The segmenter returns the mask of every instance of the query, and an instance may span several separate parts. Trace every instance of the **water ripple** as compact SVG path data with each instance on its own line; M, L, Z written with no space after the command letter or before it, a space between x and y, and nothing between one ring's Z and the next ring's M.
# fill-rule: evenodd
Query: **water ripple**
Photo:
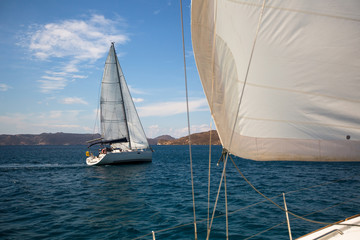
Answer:
M0 239L132 239L156 231L183 225L184 227L156 233L158 239L193 239L193 215L189 162L187 146L154 146L155 150L152 163L131 165L92 167L86 166L84 153L87 149L82 146L20 146L16 147L0 147L0 233ZM255 162L246 160L235 159L249 180L268 196L274 196L287 192L338 179L344 180L287 195L288 207L301 214L307 214L342 201L359 197L360 181L359 173L360 163ZM267 202L239 211L238 210L262 200L241 178L230 163L227 170L227 182L229 211L234 213L229 216L230 239L243 239L284 221L284 215L275 207ZM206 234L206 221L201 221L207 217L207 188L208 148L204 146L193 146L196 206L199 238L204 238ZM360 199L313 215L313 219L333 222L356 213L360 206ZM225 235L225 220L222 216L225 212L223 187L215 216L211 239L223 239ZM214 147L211 188L211 208L214 203L222 168L215 165L221 153L221 147ZM253 239L288 239L286 225L283 224ZM292 218L293 236L298 237L319 227ZM282 198L278 197L273 200L282 206ZM332 194L336 191L342 194Z

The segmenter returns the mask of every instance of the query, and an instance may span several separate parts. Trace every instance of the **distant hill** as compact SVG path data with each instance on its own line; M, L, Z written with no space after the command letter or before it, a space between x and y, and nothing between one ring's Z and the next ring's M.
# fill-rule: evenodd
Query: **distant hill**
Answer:
M64 133L60 132L58 133L53 133L31 134L24 134L8 135L6 134L0 135L0 146L13 145L87 145L87 141L101 137L100 134L84 134ZM164 135L157 137L148 139L150 145L157 145L159 140L171 140L176 139L168 135Z
M100 134L84 134L64 133L61 132L57 133L53 133L31 134L4 135L0 135L0 145L4 146L5 145L87 145L86 141L100 137Z
M210 131L206 132L191 134L190 136L192 145L209 145L209 143ZM189 138L188 136L177 139L167 140L159 140L158 145L185 145L189 144ZM221 145L221 143L218 135L216 130L211 130L211 139L212 145Z
M155 138L149 139L148 140L149 144L152 145L157 145L160 140L172 140L176 139L174 138L169 135L162 135Z
M57 133L28 134L24 134L8 135L6 134L0 135L0 146L13 145L87 145L87 141L98 138L100 138L100 134L85 134L65 133L59 132ZM177 139L174 138L169 135L163 135L158 137L148 139L150 145L184 145L188 144L188 136ZM204 132L202 133L196 133L191 135L191 140L193 145L209 145L209 132ZM212 145L220 145L220 141L218 136L216 130L213 130L211 134L212 134Z

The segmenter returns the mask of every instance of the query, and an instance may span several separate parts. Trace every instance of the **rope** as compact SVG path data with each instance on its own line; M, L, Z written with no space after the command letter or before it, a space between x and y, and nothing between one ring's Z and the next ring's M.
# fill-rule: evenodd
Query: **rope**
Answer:
M96 116L93 129L93 137L94 137L96 129L96 126L99 124L100 125L99 122L100 122L98 118L101 106L100 104L100 100L98 103L99 104L97 109L96 112ZM98 98L96 99L100 99L101 86L102 82L101 80L98 88ZM98 131L101 135L101 126L100 126L98 128L99 131Z
M304 217L315 214L316 213L322 212L335 207L342 205L355 200L360 198L360 197L357 197L350 200L342 202L338 204L336 204L326 208L312 212L308 214L301 216ZM264 230L253 235L243 240L247 240L262 234L268 231L281 225L286 223L286 221L284 221L280 223ZM299 219L294 219L297 220Z
M182 4L182 0L180 0L181 21L182 33L183 56L184 66L184 75L185 81L186 99L187 115L188 133L189 145L190 165L191 177L192 193L193 209L194 223L194 228L195 240L197 240L197 232L196 219L195 202L194 185L193 176L192 157L191 145L190 126L189 107L188 93L187 78L186 67L185 48L184 32L183 15Z
M248 76L250 70L250 66L252 61L253 54L255 49L257 39L260 28L263 15L265 7L265 4L266 0L264 0L262 6L257 28L256 33L253 44L251 53L248 64L244 82L242 89L238 106L237 111L232 129L232 131L229 143L229 149L231 149L231 146L236 125L238 117L240 111L240 107L242 102L243 97L245 88L247 82Z
M247 240L255 237L260 235L273 229L287 222L285 221L282 222L271 227L264 230L253 235L249 237L244 239L245 240Z
M237 166L236 164L230 155L231 154L227 154L229 155L232 162L239 173L246 182L259 194L274 205L283 211L286 212L286 211L283 207L280 206L268 197L266 196L262 193L253 185L251 183L243 174ZM352 224L336 224L325 222L317 221L306 218L289 211L287 211L288 213L295 217L303 220L308 222L325 225L344 225L355 226L359 226L360 228L360 225Z
M249 61L247 70L239 102L233 126L229 144L230 149L231 145L237 120L242 100L244 91L246 84L250 67L253 54L255 47L258 34L260 27L263 14L265 6L265 1L267 0L264 0L263 3L260 16L259 19L257 30L252 49L251 55ZM226 157L224 164L224 167L220 182L216 199L213 212L211 221L209 227L208 225L208 230L207 239L209 239L209 237L216 207L222 182L222 180L225 174L225 180L226 178L226 165L229 154L227 152ZM214 62L215 54L215 42L216 40L215 35L216 31L217 3L216 1L216 8L214 8L214 20L213 43L212 53L213 71L213 76L215 76L215 65L214 67L215 61ZM226 182L225 184L225 198L226 218L226 235L228 239L228 220L227 203L226 186ZM211 103L212 103L213 94L214 88L214 77L212 80L212 84Z
M215 70L215 56L216 36L216 32L217 12L217 0L215 0L214 17L213 39L212 52L211 58L212 60L212 75L211 88L210 103L209 105L211 112L213 108L214 82ZM208 212L207 219L208 217L207 226L208 231L209 229L209 225L210 205L210 184L211 176L210 178L211 162L211 138L212 122L212 118L210 121L210 135L209 154L209 161L208 180Z
M226 169L224 169L224 185L225 191L224 189L225 193L225 205L226 221L226 239L228 240L229 236L228 223L228 208L227 195L227 191L226 176Z
M214 206L214 207L211 220L210 225L207 232L207 236L206 240L208 240L210 236L210 233L214 217L217 204L218 200L221 187L223 179L225 172L227 162L229 154L227 154L224 162L224 165L220 181L217 194L216 199Z
M356 197L349 200L344 201L337 204L335 204L326 208L315 211L301 216L304 217L328 210L335 207L360 199L360 197ZM228 213L228 215L232 215L233 214L247 209L268 201L269 200L263 200L247 206L246 206ZM340 181L347 180L345 179L341 179L333 181L322 184L315 185L286 193L284 194L289 194L300 191L305 190L307 190L315 187L333 183ZM194 224L194 222L190 222L190 223L183 224L156 231L153 232L158 233L159 233L179 228L188 226ZM261 234L266 232L272 229L285 223L287 222L285 221L283 222L275 225L258 233L257 233L245 239L250 239ZM152 235L152 232L132 239L130 240L135 240L144 238L144 237ZM220 218L225 216L225 214L221 214L213 218L214 219ZM207 219L197 220L197 223L201 223L209 220L206 218ZM277 195L270 198L271 199L273 199L282 196L282 193ZM297 220L299 219L294 219Z
M210 194L211 176L211 147L212 139L211 135L212 127L212 121L210 121L210 128L209 145L209 157L208 174L208 199L207 216L207 229L209 229L209 225L210 207Z
M312 188L323 186L334 183L341 181L347 180L345 179L337 179L339 180L335 180L323 183L324 184L320 184L314 185L309 187L296 190L290 191L284 194L288 194L286 195L302 191L311 189ZM351 177L352 178L355 176Z

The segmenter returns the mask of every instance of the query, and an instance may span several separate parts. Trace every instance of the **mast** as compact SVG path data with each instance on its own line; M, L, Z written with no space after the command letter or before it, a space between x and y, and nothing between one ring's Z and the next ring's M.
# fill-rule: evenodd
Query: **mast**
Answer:
M125 123L127 133L129 140L128 138L129 143L129 147L131 150L131 143L129 129L127 117L124 101L123 92L122 93L122 88L120 80L120 75L118 65L118 60L115 49L114 44L114 42L111 43L114 50L114 54L116 67L118 79L119 84L119 88L122 100L122 106L124 111L124 115ZM122 75L123 77L123 74Z

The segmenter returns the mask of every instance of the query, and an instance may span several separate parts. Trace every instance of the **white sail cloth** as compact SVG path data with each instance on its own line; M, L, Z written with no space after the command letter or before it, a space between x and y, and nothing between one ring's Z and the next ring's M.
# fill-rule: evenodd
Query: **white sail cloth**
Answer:
M257 160L349 161L360 161L360 0L320 0L316 1L302 0L291 1L287 0L267 0L262 14L263 1L253 0L246 1L222 0L192 0L191 21L193 48L200 77L222 144L231 153L241 157Z
M114 44L112 44L110 48L109 53L106 60L102 82L101 91L100 107L101 111L101 126L102 136L104 140L109 141L125 138L130 142L124 143L114 143L113 146L125 149L125 148L138 149L148 148L148 143L134 104L128 88L121 68L116 55Z

